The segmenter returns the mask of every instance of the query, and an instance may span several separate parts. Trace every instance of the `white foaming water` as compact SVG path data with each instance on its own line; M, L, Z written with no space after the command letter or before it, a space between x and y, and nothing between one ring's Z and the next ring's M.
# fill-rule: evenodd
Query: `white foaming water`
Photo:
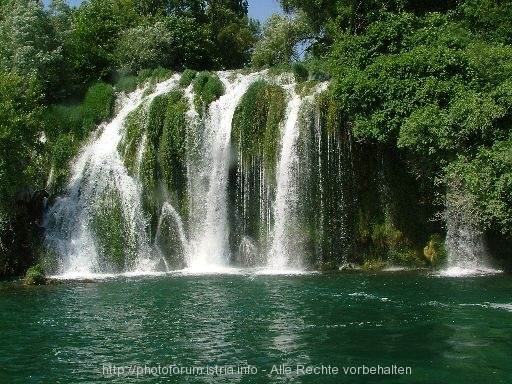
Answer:
M167 271L173 269L166 260L165 253L169 251L168 249L164 250L160 249L159 240L164 229L164 223L166 223L169 228L166 229L169 231L174 231L173 235L179 240L177 244L173 244L176 252L176 248L183 248L178 250L178 254L174 256L181 260L176 260L179 262L184 261L189 253L188 248L188 242L181 217L171 204L165 202L162 207L155 237L155 248L160 254L163 261L165 262Z
M302 255L300 230L297 220L298 214L297 210L300 196L298 176L300 172L300 161L297 149L300 131L299 122L300 109L304 100L311 101L316 94L327 89L328 83L321 83L314 92L303 100L295 91L295 85L288 87L291 97L286 112L281 139L281 148L276 176L277 189L274 207L274 225L271 248L268 257L267 265L268 271L275 271L279 273L286 271L293 273L302 270Z
M482 231L478 227L468 212L464 209L457 209L448 205L446 216L447 232L445 246L448 253L447 265L445 269L439 272L439 276L452 277L462 277L484 275L501 273L501 270L493 269L489 264L487 251Z
M295 220L298 197L297 184L294 178L294 172L298 166L298 158L296 148L297 140L299 136L299 129L298 125L301 102L301 97L292 89L291 99L288 104L281 142L281 150L279 159L276 179L277 189L274 210L274 220L275 218L274 230L271 248L269 255L268 265L270 270L297 269L301 269L300 260L295 259L294 265L289 265L294 256L298 256L299 250L292 246L296 240L294 233L297 229Z
M146 231L147 221L141 209L140 189L133 178L129 176L117 149L122 136L125 118L145 100L150 100L159 95L167 92L176 86L179 76L174 76L170 80L160 83L152 94L144 98L140 89L132 93L122 101L121 109L112 121L102 126L102 132L83 149L71 170L72 174L64 196L57 199L47 212L44 221L46 231L45 242L47 247L57 253L60 258L59 273L61 277L69 276L73 278L88 278L104 271L105 266L101 265L98 246L91 227L94 206L108 191L115 191L119 196L123 218L127 229L128 238L123 239L132 251L127 258L126 270L145 272L152 270L155 265Z
M191 270L204 272L222 270L228 265L230 257L229 246L229 232L227 216L227 196L228 174L231 159L230 146L232 121L234 112L240 100L251 83L261 78L261 73L246 75L239 75L231 82L231 73L227 72L218 74L225 87L225 94L211 104L207 112L203 127L197 124L195 129L202 132L195 132L194 149L195 154L187 165L189 180L191 230L188 259L188 265Z

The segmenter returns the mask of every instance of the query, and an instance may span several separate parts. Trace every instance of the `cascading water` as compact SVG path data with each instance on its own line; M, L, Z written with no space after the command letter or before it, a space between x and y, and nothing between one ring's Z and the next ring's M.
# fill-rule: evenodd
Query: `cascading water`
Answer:
M281 149L276 180L277 188L274 210L274 216L275 220L273 237L269 256L268 265L271 270L294 269L300 269L300 250L295 247L298 235L297 230L297 224L295 221L298 198L297 183L293 176L297 172L298 160L296 145L299 134L298 124L301 102L301 98L292 90L291 100L288 104L281 143Z
M230 80L231 72L220 73L220 78L225 87L225 94L211 104L204 120L204 126L200 124L191 124L194 128L196 139L192 141L195 148L189 150L197 154L190 159L187 165L190 188L189 192L192 203L190 207L191 229L188 267L194 270L205 271L218 269L228 266L230 258L229 241L229 230L227 216L227 198L228 174L231 157L231 150L230 146L232 121L234 112L241 98L251 83L261 77L261 73L237 76L234 80Z
M138 90L125 98L118 113L83 150L75 163L65 195L57 199L46 213L46 245L59 255L61 263L59 273L81 276L98 273L187 269L196 272L222 271L234 262L240 265L265 267L274 271L299 270L302 266L304 248L301 239L302 223L300 219L301 179L307 167L298 150L303 106L310 105L317 93L326 90L327 83L320 84L306 97L295 92L296 85L289 76L272 77L263 72L245 75L222 71L219 76L225 88L225 94L198 113L192 86L184 90L178 89L178 76L156 85L155 91L144 97L148 91ZM244 190L239 201L231 195L230 173L236 158L231 141L233 119L238 106L251 85L261 80L282 95L282 119L276 129L281 136L275 147L277 163L270 170L253 158L248 167L254 173L240 173L238 181ZM167 121L169 107L174 112L184 99L184 146L183 169L171 164L173 171L163 168L173 144L176 120ZM233 238L232 204L239 204L244 224ZM166 177L172 172L184 172L175 178L159 179L162 175ZM238 153L239 169L244 169L243 156ZM253 187L258 188L257 194L246 190ZM252 223L250 232L245 223Z
M445 269L441 271L441 275L446 276L467 276L502 272L492 268L489 259L489 253L486 246L483 232L479 224L475 219L476 215L475 203L471 195L467 193L463 185L456 180L451 180L446 197L446 203L445 220L447 228L445 246L447 253L447 264Z
M147 231L147 220L141 206L140 188L134 179L129 176L117 149L122 136L125 118L142 103L168 91L177 85L178 75L173 78L157 85L156 90L149 96L143 98L143 90L137 90L122 100L121 109L113 120L103 126L98 138L92 141L84 148L72 169L72 174L64 196L58 198L46 213L44 224L46 231L45 241L48 248L57 253L60 259L59 274L83 276L88 274L121 271L150 270L155 267ZM114 236L121 244L117 247L111 243ZM124 255L115 254L117 251ZM107 221L112 217L112 222Z
M315 89L313 93L303 98L295 92L295 85L290 86L289 91L290 97L283 126L281 141L281 148L276 176L277 191L274 206L274 216L275 222L273 231L272 242L268 258L267 266L271 271L290 270L302 270L303 254L303 245L301 241L300 225L297 220L299 216L298 211L299 201L301 197L299 187L299 175L302 173L298 150L298 141L300 133L300 118L301 106L313 100L316 94L326 90L328 83L322 83Z
M492 268L489 264L488 257L488 252L485 243L483 233L468 211L462 207L454 207L448 204L446 216L447 232L445 245L448 256L446 268L440 274L444 276L463 276L494 273L501 272Z

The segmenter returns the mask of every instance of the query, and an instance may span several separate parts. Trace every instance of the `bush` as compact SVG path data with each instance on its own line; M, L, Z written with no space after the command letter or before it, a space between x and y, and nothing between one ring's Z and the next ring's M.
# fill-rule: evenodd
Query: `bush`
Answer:
M46 280L44 272L42 268L42 267L38 264L29 268L26 273L25 278L25 284L30 285L44 285L46 282Z
M88 89L83 102L84 119L87 123L89 119L94 125L111 117L113 110L115 98L114 88L109 84L100 82L94 84Z
M113 87L105 83L100 82L92 85L87 91L83 101L80 103L72 105L54 105L49 107L46 114L43 119L43 123L45 127L45 132L49 140L52 159L52 165L54 173L54 185L60 186L67 175L68 171L68 164L72 157L76 155L81 145L98 123L111 117L114 109L115 95Z
M443 261L446 258L447 254L444 244L443 238L438 234L433 234L429 240L423 251L425 257L432 265L436 265Z
M207 82L204 87L202 94L202 99L207 105L216 100L224 94L225 89L223 84L217 76L210 76Z
M138 80L137 76L129 75L128 76L124 76L119 79L115 86L116 90L120 92L130 93L136 90L138 85Z

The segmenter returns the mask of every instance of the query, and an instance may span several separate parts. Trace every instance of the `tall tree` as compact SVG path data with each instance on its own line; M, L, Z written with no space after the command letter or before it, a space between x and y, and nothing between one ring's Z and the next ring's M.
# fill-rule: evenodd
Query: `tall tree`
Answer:
M1 5L2 21L0 25L0 66L5 70L14 70L28 77L35 76L42 85L44 90L47 91L52 88L52 84L58 81L59 75L63 65L62 47L57 37L49 15L44 10L42 4L32 0L9 0Z

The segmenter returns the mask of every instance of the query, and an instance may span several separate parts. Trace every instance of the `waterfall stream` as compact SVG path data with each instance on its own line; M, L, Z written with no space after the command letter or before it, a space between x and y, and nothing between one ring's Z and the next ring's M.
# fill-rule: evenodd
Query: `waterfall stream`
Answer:
M71 169L71 176L64 195L58 198L45 214L44 225L46 232L45 245L60 257L59 273L71 276L83 276L120 270L126 271L151 270L155 267L147 231L147 219L142 210L140 189L135 179L129 176L117 149L122 136L125 118L143 102L149 102L158 95L163 94L175 87L179 78L175 76L169 80L158 84L154 92L144 97L141 89L122 99L119 111L113 119L99 128L98 136L90 141L83 149ZM102 244L93 228L94 215L106 215L100 210L94 211L107 194L119 195L120 208L120 219L124 228L124 245L127 255L124 265L114 268L111 260L105 260L100 257ZM112 229L107 223L102 230L104 236L109 237Z
M350 139L340 134L326 131L316 98L328 89L328 82L297 84L290 75L272 75L263 71L255 73L220 72L215 75L224 87L224 94L208 104L197 98L193 85L184 88L179 85L180 75L119 97L117 114L112 120L99 126L70 166L70 177L63 193L49 204L44 217L45 245L58 261L55 273L68 276L88 276L96 274L142 273L184 270L194 273L226 271L234 267L256 268L264 273L298 272L317 262L346 259L355 225L361 225L360 230L367 231L366 226L375 224L355 209L354 166ZM448 264L443 274L454 275L495 272L487 263L483 236L463 212L454 211L446 215ZM365 188L374 188L371 180Z

